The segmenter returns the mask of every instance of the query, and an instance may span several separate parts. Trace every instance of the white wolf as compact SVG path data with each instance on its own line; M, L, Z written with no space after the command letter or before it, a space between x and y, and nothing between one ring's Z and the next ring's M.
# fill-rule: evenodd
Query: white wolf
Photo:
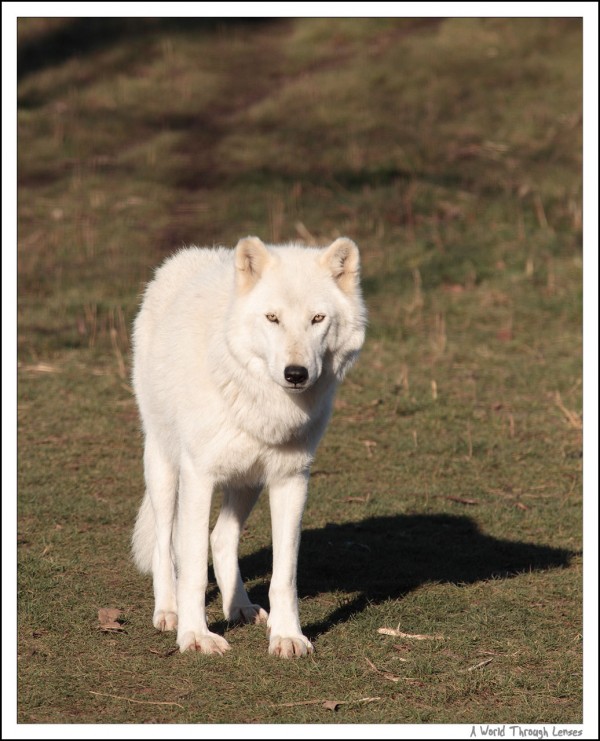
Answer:
M354 242L342 237L323 249L300 246L265 246L256 236L240 240L235 249L188 247L166 261L148 286L134 329L133 381L145 435L144 465L146 490L133 533L133 557L140 571L153 574L155 605L153 625L160 630L176 630L179 649L221 654L230 647L224 638L208 631L205 610L211 497L216 487L223 490L222 508L210 539L214 568L227 621L268 622L269 652L286 658L309 654L313 647L300 628L296 587L297 554L310 465L329 418L336 386L358 354L364 340L366 317L359 284L359 252ZM238 568L238 543L241 530L264 485L269 487L273 544L273 570L269 592L270 614L248 599Z

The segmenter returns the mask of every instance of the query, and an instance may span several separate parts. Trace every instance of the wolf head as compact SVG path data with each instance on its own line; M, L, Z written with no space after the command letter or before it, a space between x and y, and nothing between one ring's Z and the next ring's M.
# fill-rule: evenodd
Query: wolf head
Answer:
M310 388L324 375L340 380L356 358L364 342L366 319L366 312L362 299L359 280L360 259L357 246L348 238L339 238L326 248L320 249L294 245L266 247L256 236L240 240L235 249L235 291L228 319L227 340L231 351L249 374L263 379L265 375L289 393L301 393Z

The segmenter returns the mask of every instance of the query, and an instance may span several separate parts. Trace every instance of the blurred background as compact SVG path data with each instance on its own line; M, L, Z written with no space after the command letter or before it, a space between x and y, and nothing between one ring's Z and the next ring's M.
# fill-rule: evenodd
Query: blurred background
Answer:
M242 234L255 233L266 240L324 243L342 233L354 238L364 250L367 292L406 288L418 268L423 287L472 285L503 271L533 271L539 280L552 280L555 257L578 254L581 246L582 27L580 19L434 19L258 19L31 18L18 21L19 191L19 294L30 310L19 318L23 331L42 298L44 320L58 323L57 311L72 314L76 304L121 303L130 313L132 288L149 277L149 268L184 243L233 245Z

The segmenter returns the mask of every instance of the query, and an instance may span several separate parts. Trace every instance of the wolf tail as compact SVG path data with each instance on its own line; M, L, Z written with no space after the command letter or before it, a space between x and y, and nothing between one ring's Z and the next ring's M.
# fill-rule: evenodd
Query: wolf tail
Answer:
M134 562L141 573L148 574L152 572L152 563L154 547L156 538L155 525L155 517L154 512L150 498L146 491L136 521L132 538L132 553Z

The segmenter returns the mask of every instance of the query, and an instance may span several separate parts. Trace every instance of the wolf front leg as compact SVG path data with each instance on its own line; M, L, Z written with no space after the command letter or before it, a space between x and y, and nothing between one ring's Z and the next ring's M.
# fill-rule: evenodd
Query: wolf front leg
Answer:
M299 619L296 580L297 564L303 512L307 494L308 473L289 477L271 484L269 492L273 540L273 572L269 592L270 612L267 624L270 638L269 649L270 654L286 658L306 655L313 652L312 644L302 633Z
M200 471L197 463L192 456L184 455L181 462L179 486L178 521L176 536L176 550L178 569L177 591L178 617L177 642L181 652L188 650L197 651L208 654L220 654L229 649L229 645L224 638L209 631L206 619L205 603L208 574L209 518L214 482Z

